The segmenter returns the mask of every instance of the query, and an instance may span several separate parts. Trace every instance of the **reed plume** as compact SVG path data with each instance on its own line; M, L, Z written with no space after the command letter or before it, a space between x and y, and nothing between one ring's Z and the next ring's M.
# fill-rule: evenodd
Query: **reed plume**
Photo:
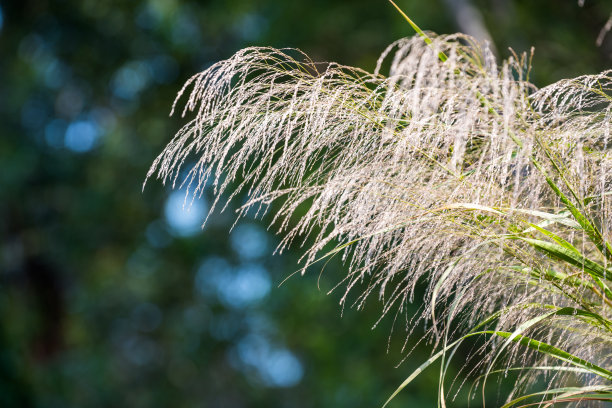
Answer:
M384 314L403 310L413 299L417 283L427 282L424 305L418 317L407 316L406 333L409 337L416 322L426 323L436 351L422 369L439 359L446 359L465 338L479 336L487 340L476 353L482 384L494 370L519 370L521 375L507 401L509 407L530 396L541 406L563 401L586 407L612 400L612 364L611 279L612 167L612 70L561 81L539 90L529 82L530 56L516 54L499 65L490 49L466 35L433 36L429 45L419 36L396 41L383 52L373 73L335 63L315 63L299 50L248 47L187 80L172 107L190 118L156 159L147 174L173 186L181 184L196 197L209 185L215 192L211 213L243 191L249 199L239 210L239 217L254 209L262 214L276 203L271 225L282 237L279 253L293 243L314 242L303 250L302 272L320 259L340 255L346 264L343 300L361 308L371 296L384 303ZM548 386L542 394L527 394L531 384L543 378ZM440 404L445 407L445 364L441 364ZM348 294L360 288L350 302Z

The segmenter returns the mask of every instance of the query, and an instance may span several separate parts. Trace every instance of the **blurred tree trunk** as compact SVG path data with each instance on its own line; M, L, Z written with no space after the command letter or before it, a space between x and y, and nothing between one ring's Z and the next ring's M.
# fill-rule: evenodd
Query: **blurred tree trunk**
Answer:
M450 11L458 27L459 31L472 36L482 42L488 42L490 47L495 54L497 54L492 38L487 29L480 11L474 6L470 0L444 0Z

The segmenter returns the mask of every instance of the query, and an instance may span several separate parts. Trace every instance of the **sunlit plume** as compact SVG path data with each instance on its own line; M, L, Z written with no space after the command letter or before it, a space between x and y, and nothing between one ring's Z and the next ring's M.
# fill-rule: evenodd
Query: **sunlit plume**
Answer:
M541 225L607 265L606 259L567 214L562 202L550 187L553 181L569 196L579 198L605 241L610 241L612 201L608 195L612 179L612 71L561 81L539 90L529 82L530 55L514 55L499 65L491 51L466 35L437 36L429 46L419 37L396 41L381 55L374 73L334 63L315 63L300 51L249 47L188 80L172 107L190 119L153 163L148 175L187 189L189 194L200 196L207 184L215 191L211 213L242 192L249 197L238 216L273 208L272 227L283 237L277 251L307 242L302 260L303 272L321 257L340 256L346 264L346 275L341 278L345 291L341 301L361 308L369 297L379 297L386 313L404 312L419 283L427 285L424 307L416 318L406 316L407 336L418 322L427 324L430 339L438 345L463 336L479 322L498 312L492 330L511 333L550 307L575 307L583 301L605 317L610 314L605 302L596 303L597 293L582 285L557 284L534 272L551 270L557 263L514 234L538 234L529 223ZM521 334L545 340L579 357L609 368L612 339L609 329L568 317L558 316L527 326ZM497 359L497 352L506 349L506 364L550 365L551 357L490 336L479 354L484 368ZM602 378L583 373L583 383L597 385ZM550 375L559 381L569 374L557 370ZM180 169L191 166L186 180ZM530 380L539 372L531 371L523 379ZM590 279L583 271L572 277Z

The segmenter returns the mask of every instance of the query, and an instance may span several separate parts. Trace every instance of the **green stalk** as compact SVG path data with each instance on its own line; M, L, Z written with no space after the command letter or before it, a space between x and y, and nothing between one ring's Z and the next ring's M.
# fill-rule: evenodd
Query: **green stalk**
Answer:
M398 5L391 0L389 0L390 2L403 17L411 26L415 31L418 35L422 37L427 45L432 45L433 41L431 39L426 33L421 30L419 26L415 23L400 9ZM444 52L439 52L438 55L439 59L444 63L448 58Z

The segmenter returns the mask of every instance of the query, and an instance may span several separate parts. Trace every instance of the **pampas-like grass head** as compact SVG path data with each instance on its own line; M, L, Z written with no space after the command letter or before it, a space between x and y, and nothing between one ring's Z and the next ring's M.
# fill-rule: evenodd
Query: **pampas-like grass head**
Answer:
M384 314L403 310L407 302L412 302L417 282L426 282L425 306L415 320L407 316L407 336L417 320L424 321L441 359L465 338L478 335L488 340L476 354L484 377L495 369L522 369L515 394L523 393L535 379L544 377L551 391L537 398L596 405L587 395L611 391L612 337L610 280L612 204L612 71L561 81L539 90L528 81L529 57L516 55L499 65L488 48L463 35L437 36L429 46L419 37L400 40L385 49L374 73L334 63L318 64L296 49L248 48L192 77L179 93L172 108L191 118L155 160L147 176L174 184L181 183L194 195L202 194L205 186L212 185L216 199L210 213L243 191L249 198L239 215L253 208L264 211L277 202L271 226L283 237L278 252L293 244L314 243L304 249L302 272L319 259L338 255L346 261L343 304L353 288L359 287L354 304L361 308L371 296L384 303ZM554 391L570 380L582 384L573 391ZM307 205L296 224L290 221L298 209ZM186 180L181 170L189 165ZM389 65L389 75L380 74Z

